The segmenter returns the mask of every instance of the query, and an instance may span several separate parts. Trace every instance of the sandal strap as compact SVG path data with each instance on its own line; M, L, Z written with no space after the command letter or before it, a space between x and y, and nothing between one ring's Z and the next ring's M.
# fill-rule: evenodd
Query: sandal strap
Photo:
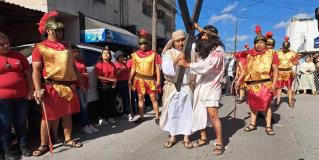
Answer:
M247 127L251 126L256 127L256 125L251 124Z

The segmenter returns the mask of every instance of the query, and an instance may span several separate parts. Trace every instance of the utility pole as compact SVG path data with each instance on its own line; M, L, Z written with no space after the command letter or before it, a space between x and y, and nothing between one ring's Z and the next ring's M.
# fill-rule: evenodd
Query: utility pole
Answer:
M234 43L234 54L236 54L237 46L237 39L238 25L238 21L236 20L235 28L235 32Z
M152 19L152 50L156 51L157 46L156 48L157 34L157 0L153 0L153 12L152 16L153 14Z

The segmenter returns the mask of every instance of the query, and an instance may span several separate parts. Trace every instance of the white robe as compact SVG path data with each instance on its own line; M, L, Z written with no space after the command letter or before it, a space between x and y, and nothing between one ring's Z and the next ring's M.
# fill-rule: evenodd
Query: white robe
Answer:
M160 120L160 126L164 131L168 131L170 135L180 135L178 134L186 135L190 135L192 126L192 108L193 94L191 88L187 85L183 85L180 92L177 92L174 84L172 81L176 75L175 70L176 69L173 63L174 61L181 52L175 49L171 49L167 51L162 55L162 70L165 75L165 80L166 78L165 84L163 88L163 108ZM187 83L189 80L189 69L186 69L183 81L183 83Z
M300 86L299 90L300 89L304 90L307 89L311 89L312 91L316 91L315 83L314 82L314 78L315 66L313 62L307 63L308 62L304 62L301 67L300 71L302 72Z
M198 130L203 129L210 125L208 118L207 107L219 107L219 102L221 98L221 81L224 73L225 63L224 61L225 57L224 49L220 46L215 49L215 50L211 51L209 55L204 59L198 59L197 62L190 64L190 73L197 75L195 91L194 92L193 120L193 124L192 131L194 132Z

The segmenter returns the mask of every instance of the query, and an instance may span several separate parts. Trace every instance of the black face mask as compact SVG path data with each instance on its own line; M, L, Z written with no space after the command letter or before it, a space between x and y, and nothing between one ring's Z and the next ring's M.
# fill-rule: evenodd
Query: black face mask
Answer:
M54 29L56 30L52 30L52 33L55 38L60 41L64 39L64 29ZM62 32L63 36L62 34L62 37L58 37L57 34L58 36L58 32Z

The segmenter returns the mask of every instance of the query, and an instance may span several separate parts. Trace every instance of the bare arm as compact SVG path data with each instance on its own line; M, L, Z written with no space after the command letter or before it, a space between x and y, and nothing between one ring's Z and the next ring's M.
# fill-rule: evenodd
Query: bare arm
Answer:
M42 89L41 86L41 76L42 66L42 62L32 62L32 68L33 70L32 74L32 78L34 86L34 96L37 101L41 103L42 98L41 100L42 95L41 90Z
M156 85L159 86L160 84L160 77L161 79L160 74L160 64L157 64L155 65L156 69Z
M132 81L134 77L136 69L135 70L135 65L133 62L131 69L128 82L129 87L133 86L132 85Z
M33 97L34 87L32 79L32 77L30 69L25 71L24 72L24 76L25 74L28 85L28 92L27 99L31 100Z
M273 81L272 88L273 93L276 89L276 86L278 78L278 65L276 64L272 64L273 76L272 83Z

